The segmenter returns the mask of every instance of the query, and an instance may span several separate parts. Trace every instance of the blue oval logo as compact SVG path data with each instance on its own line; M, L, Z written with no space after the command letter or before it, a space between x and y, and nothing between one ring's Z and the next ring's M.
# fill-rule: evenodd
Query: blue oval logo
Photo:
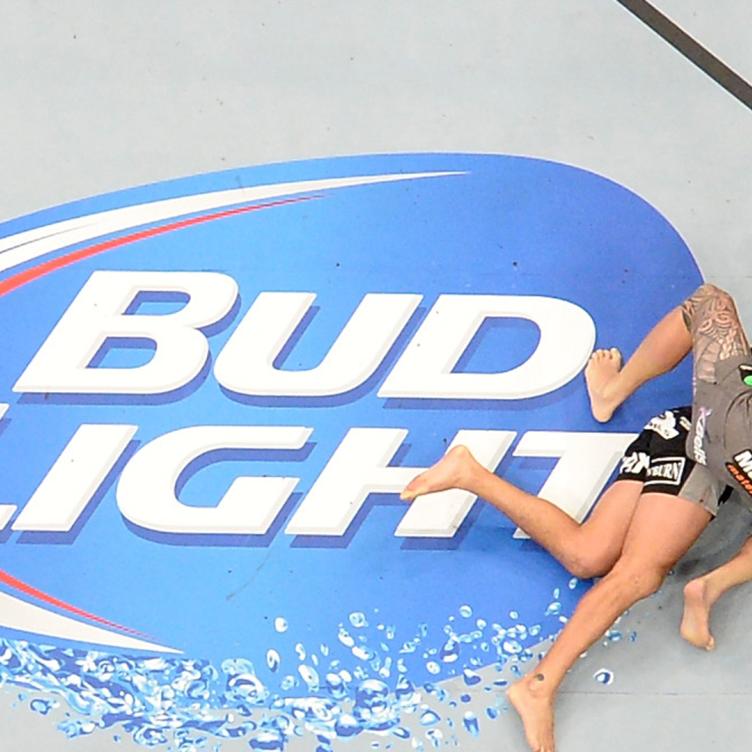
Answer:
M645 201L612 181L573 167L529 158L474 155L402 155L331 159L236 170L119 192L35 214L0 226L0 309L6 341L0 372L0 460L5 482L0 508L4 642L27 638L100 671L93 654L162 654L166 666L210 666L228 679L217 702L257 707L275 697L347 697L369 712L350 719L335 713L342 737L367 729L398 728L398 717L373 711L405 687L462 675L497 661L520 660L528 648L556 631L584 588L493 508L460 491L425 497L408 506L398 499L398 489L455 443L466 443L490 470L584 518L616 464L621 447L657 408L689 399L685 366L633 397L605 431L591 419L581 372L594 344L632 350L643 333L702 280L692 256L674 228ZM258 727L276 741L283 731Z

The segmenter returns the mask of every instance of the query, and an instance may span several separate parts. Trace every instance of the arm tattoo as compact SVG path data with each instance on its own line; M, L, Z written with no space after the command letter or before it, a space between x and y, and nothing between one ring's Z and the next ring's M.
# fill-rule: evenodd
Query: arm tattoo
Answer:
M727 293L712 285L706 284L699 288L682 306L682 313L686 325L692 335L694 357L695 379L710 382L715 382L715 368L717 363L735 356L749 354L750 347L742 326L732 297Z

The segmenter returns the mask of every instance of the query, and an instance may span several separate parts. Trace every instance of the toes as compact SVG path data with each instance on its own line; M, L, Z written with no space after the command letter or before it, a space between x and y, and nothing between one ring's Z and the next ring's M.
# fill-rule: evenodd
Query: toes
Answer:
M409 482L400 494L400 499L407 501L413 501L419 496L430 493L431 485L428 479L427 479L421 475Z
M419 479L416 479L412 481L404 488L400 494L400 498L405 501L412 501L419 495L420 491L419 489L420 487Z

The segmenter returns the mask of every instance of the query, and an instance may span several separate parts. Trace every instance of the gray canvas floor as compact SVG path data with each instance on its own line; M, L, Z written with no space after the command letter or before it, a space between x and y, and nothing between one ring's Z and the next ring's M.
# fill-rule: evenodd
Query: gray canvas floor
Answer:
M5 21L0 29L0 93L5 113L0 151L0 219L118 188L230 167L319 156L388 152L468 151L534 155L591 169L631 188L660 210L684 236L708 279L728 288L738 298L744 319L752 327L752 189L752 113L613 0L468 0L461 4L447 0L328 2L218 0L207 5L168 0L162 3L0 0ZM744 537L752 521L735 506L729 505L655 596L624 617L623 630L637 632L637 641L595 646L572 672L563 692L557 716L561 752L600 750L699 750L735 748L751 734L752 588L740 588L719 605L713 624L719 647L712 655L693 650L677 638L682 586L689 577L726 558ZM749 41L752 7L734 0L659 0L655 4L747 79L752 78L752 52ZM101 736L69 742L49 722L17 704L15 690L0 689L1 749L94 750L129 748ZM458 730L459 749L524 750L522 731L510 712L485 725L480 743ZM602 688L592 677L602 666L614 672L614 683ZM370 748L367 741L349 745L350 749Z

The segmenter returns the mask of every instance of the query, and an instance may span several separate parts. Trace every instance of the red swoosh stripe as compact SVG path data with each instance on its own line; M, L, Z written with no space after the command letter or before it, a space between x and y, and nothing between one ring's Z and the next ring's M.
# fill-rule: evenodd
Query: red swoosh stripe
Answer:
M84 248L50 260L12 276L0 283L0 297L28 283L62 268L73 264L79 261L131 243L202 223L263 209L306 201L316 197L299 197L232 209L216 213L191 218L141 231Z
M79 608L46 593L14 577L3 570L0 570L0 583L12 588L41 601L100 624L137 636L146 637L143 633L103 618Z
M177 230L215 220L263 209L306 201L315 197L300 197L233 209L183 220L142 231L91 246L48 261L10 277L0 283L0 297L32 281L84 259L131 243ZM148 637L142 633L86 611L46 593L14 577L0 569L0 583L57 608L120 631L142 637Z

